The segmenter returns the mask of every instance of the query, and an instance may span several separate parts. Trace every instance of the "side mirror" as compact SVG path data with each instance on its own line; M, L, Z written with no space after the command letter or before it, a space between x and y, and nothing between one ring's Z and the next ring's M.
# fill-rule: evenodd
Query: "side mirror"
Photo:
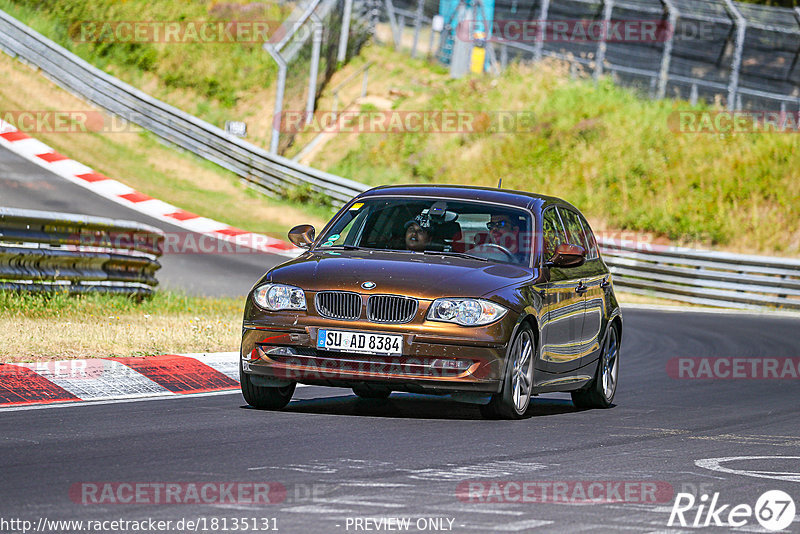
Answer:
M289 240L296 246L302 248L310 248L314 241L315 237L315 229L312 225L304 224L293 227L288 233Z
M548 266L560 267L563 268L578 267L584 264L586 260L586 251L583 247L572 244L564 243L557 246L554 254L547 263Z

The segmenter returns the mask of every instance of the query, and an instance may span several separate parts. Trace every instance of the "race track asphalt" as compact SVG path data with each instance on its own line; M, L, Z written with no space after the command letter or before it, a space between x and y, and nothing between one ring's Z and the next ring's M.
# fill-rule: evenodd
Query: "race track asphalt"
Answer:
M0 207L22 208L91 215L131 220L150 225L167 232L188 233L184 229L153 218L109 200L53 174L4 148L0 147ZM166 254L159 260L163 267L155 274L162 288L186 291L190 294L214 296L243 297L262 274L287 258L279 256L255 252L251 254Z
M750 504L767 490L784 490L800 504L800 379L687 380L668 376L668 361L681 357L797 358L800 319L775 316L627 310L622 344L620 386L612 409L577 411L565 395L546 395L535 399L527 418L518 422L481 420L477 407L424 396L394 393L387 401L361 400L348 390L320 387L299 387L290 405L280 412L249 410L238 393L171 399L0 412L0 470L2 481L0 519L169 520L215 518L220 532L225 518L230 532L235 518L274 518L281 533L365 532L363 518L409 518L412 532L730 532L728 527L698 529L666 527L676 492L718 494L718 505ZM169 504L149 502L153 494L133 504L82 502L81 490L102 488L102 483L185 483L274 482L287 489L280 503L255 505L225 502ZM558 502L466 502L457 496L457 487L494 481L539 482L539 488L565 481L571 490ZM644 481L661 488L654 499L629 496L627 502L578 503L574 488L588 488L593 481L636 490ZM448 530L415 527L427 518L438 518ZM766 532L753 519L739 532ZM786 531L800 531L797 519ZM696 506L684 518L693 522Z

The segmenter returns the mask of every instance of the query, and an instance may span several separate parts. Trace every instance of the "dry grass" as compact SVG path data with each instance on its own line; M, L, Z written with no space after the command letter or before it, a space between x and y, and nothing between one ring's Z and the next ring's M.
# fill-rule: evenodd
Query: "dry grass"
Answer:
M368 75L367 97L360 99L363 76L357 76L339 90L338 111L353 102L351 109L393 109L402 104L404 109L423 109L432 92L443 89L448 78L447 70L423 59L411 59L382 46L370 45L361 50L361 54L335 73L318 100L316 111L324 113L333 110L334 100L332 90L368 62L372 62ZM325 169L338 163L349 151L357 149L361 137L356 133L336 133L325 145L325 149L315 151L311 165L318 168ZM293 145L287 151L287 157L292 157L314 138L317 132L307 131L297 134ZM379 137L381 134L363 134L368 137ZM376 185L379 180L371 180L371 184Z
M119 316L58 321L25 318L17 319L0 318L0 362L52 361L67 359L118 356L138 356L180 353L237 351L240 342L241 318L239 313L226 316L201 317L183 314L178 315L150 316L143 314L124 314Z
M224 299L193 297L159 291L152 299L139 302L122 296L88 295L79 297L27 295L0 292L0 362L49 361L64 359L118 356L138 356L175 353L237 351L240 341L243 303L241 299Z

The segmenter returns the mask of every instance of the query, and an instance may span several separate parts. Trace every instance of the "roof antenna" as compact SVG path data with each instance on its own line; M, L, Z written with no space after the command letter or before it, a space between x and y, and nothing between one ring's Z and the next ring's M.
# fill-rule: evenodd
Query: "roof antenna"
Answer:
M499 180L497 188L500 189L502 188L502 176Z

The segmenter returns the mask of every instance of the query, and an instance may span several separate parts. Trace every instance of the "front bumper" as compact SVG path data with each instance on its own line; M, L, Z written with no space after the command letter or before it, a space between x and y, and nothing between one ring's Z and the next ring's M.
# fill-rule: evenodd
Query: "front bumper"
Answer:
M379 385L402 391L440 393L459 391L468 392L497 393L501 387L507 344L517 319L507 316L497 323L481 328L454 328L449 325L431 325L416 328L413 324L390 325L361 322L344 322L305 317L289 325L254 323L244 323L241 353L243 372L279 383L286 381L317 385L348 387L364 384ZM319 350L316 345L318 331L324 328L350 331L398 334L403 335L403 355L383 356L354 353Z

